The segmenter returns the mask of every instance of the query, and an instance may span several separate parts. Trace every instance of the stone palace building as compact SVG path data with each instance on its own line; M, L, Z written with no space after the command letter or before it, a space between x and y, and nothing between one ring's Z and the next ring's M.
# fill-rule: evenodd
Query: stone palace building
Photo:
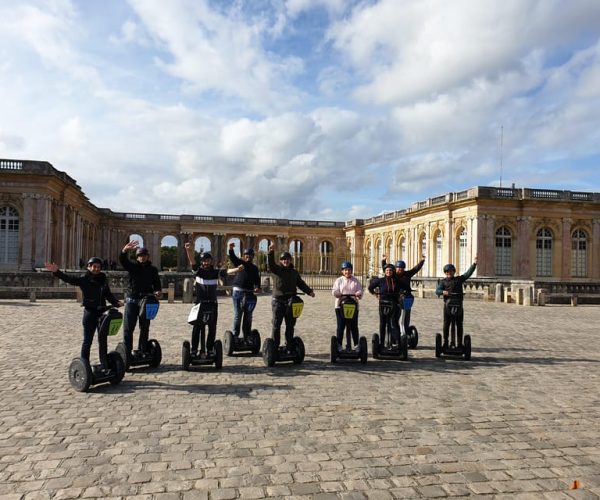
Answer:
M179 270L188 268L183 245L187 241L202 241L203 248L211 251L217 262L225 262L228 241L237 241L241 247L253 247L263 254L270 242L275 242L278 250L288 249L294 256L295 265L308 274L336 274L341 260L353 260L356 274L371 275L379 273L381 256L386 255L389 261L404 260L412 267L424 254L427 262L420 274L423 278L441 276L444 263L454 262L459 273L465 271L477 254L479 262L476 276L508 280L516 279L591 282L600 279L600 193L518 188L475 187L417 202L404 209L367 218L340 222L233 216L122 213L94 206L73 179L47 162L2 159L0 163L0 271L28 271L42 267L46 261L54 261L62 268L76 268L91 255L116 261L120 250L133 234L141 238L159 266L160 247L169 241L177 248L177 266Z

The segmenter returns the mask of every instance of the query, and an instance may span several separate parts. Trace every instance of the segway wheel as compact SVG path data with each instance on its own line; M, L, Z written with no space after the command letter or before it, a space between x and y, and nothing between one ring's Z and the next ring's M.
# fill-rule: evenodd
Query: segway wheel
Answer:
M410 326L409 333L409 348L414 349L417 347L419 338L417 328L414 326Z
M274 366L275 362L275 357L276 355L275 350L276 350L274 341L270 338L266 338L264 342L262 347L263 357L263 361L266 367L270 367Z
M435 354L436 358L437 358L441 357L442 353L442 335L438 333L437 335L436 333L435 348Z
M79 392L87 392L92 382L93 376L89 362L81 358L74 358L69 367L69 382L74 389Z
M182 368L187 371L189 370L191 362L191 351L190 344L188 341L184 341L182 347Z
M234 352L234 341L233 334L231 331L227 330L224 335L223 344L223 349L224 353L228 356L232 356Z
M470 360L471 358L471 339L470 335L465 335L463 341L463 355L465 360Z
M375 333L377 334L373 334L372 339L372 355L374 359L379 359L380 347L380 339L379 334Z
M220 340L216 340L214 345L215 357L215 369L219 370L222 368L223 362L223 346L221 341Z
M402 360L407 360L408 358L408 340L406 335L401 335L399 344L400 350L400 355Z
M335 364L337 360L338 352L338 344L336 335L331 337L330 346L330 360L332 364Z
M254 356L260 352L261 343L261 339L260 334L257 329L253 329L251 332L251 336L253 344L253 347L251 351Z
M303 362L305 355L305 349L303 341L300 337L293 337L292 345L295 351L296 355L293 361L294 364L300 364Z
M361 336L359 340L359 345L360 361L362 364L366 364L368 357L368 348L367 341L366 337L362 336Z
M162 350L160 345L158 341L154 339L150 339L149 342L150 350L152 357L152 359L149 365L150 367L155 368L159 366L161 362L162 358Z
M120 383L124 377L125 371L125 364L120 354L115 351L111 351L107 356L108 366L114 374L110 381L111 385L116 385Z
M124 343L120 342L121 343L118 343L116 348L116 352L119 353L124 363L125 369L125 370L129 370L131 361L131 357L130 353L128 353Z

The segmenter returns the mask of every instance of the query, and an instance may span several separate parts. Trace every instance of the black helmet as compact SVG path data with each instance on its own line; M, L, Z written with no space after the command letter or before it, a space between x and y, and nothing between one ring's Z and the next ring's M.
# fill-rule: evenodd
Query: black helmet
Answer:
M292 258L292 257L290 253L286 251L287 252L282 252L279 258L279 260L289 259L290 261Z
M200 254L199 258L201 261L204 260L211 260L213 259L212 255L208 252L204 252Z
M89 266L93 264L98 264L102 266L103 262L102 261L99 257L92 257L88 260L87 265L88 266Z
M149 255L149 253L148 249L144 247L139 247L141 248L137 248L136 252L136 256L145 255Z
M443 267L443 271L444 273L451 272L455 272L456 270L455 266L452 264L447 264Z
M243 251L243 255L247 255L254 256L254 250L251 248L247 248Z
M405 261L401 260L398 260L395 264L396 267L399 268L404 269L406 268L406 264Z
M390 269L395 270L395 266L393 264L389 263L384 266L384 270Z

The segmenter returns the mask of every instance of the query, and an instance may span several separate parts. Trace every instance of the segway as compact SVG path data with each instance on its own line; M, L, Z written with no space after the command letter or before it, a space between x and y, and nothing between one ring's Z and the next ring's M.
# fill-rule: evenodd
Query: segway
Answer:
M90 365L89 361L80 357L74 358L70 364L68 372L70 383L75 390L79 392L87 392L91 386L109 382L113 385L119 384L123 379L125 372L125 364L120 354L116 351L112 351L107 354L108 366L103 369L100 364ZM100 317L98 323L98 336L112 336L117 334L122 324L123 318L122 314L114 308L108 308Z
M254 355L260 352L261 344L261 338L258 330L252 329L249 335L236 336L229 330L225 331L223 345L224 351L227 356L231 356L236 352L250 352ZM251 314L255 307L257 302L257 296L252 292L244 292L241 307L241 311L242 315L241 324L243 324L243 318L246 313Z
M189 341L184 341L182 345L182 368L187 371L192 367L210 365L214 365L215 369L221 370L223 361L223 346L221 340L215 340L214 345L212 350L205 353L201 352L196 353L192 353L191 346ZM216 311L216 303L213 301L202 301L193 307L188 318L188 323L194 325L198 322L200 322L202 330L200 334L205 335L204 329L207 327Z
M417 328L413 325L409 325L409 331L407 332L404 331L404 315L411 310L414 302L414 296L402 296L402 301L401 303L403 311L401 314L400 323L401 332L406 333L407 337L408 349L416 349L418 344L419 338L418 332Z
M468 334L463 336L462 346L459 338L457 344L456 319L463 311L463 307L462 300L459 293L450 293L448 298L444 305L448 310L450 317L450 344L444 348L442 334L438 333L436 335L435 355L438 359L443 356L452 357L461 357L467 360L471 360L471 338Z
M265 366L270 367L274 366L276 362L286 362L291 361L295 364L299 364L303 362L305 355L305 348L302 340L299 336L294 336L290 346L276 346L274 339L270 337L265 340L262 347L263 359ZM288 299L286 315L291 314L293 318L299 318L303 309L303 300L297 295L293 295Z
M384 316L386 325L386 341L384 346L381 342L379 334L375 333L372 337L372 356L376 359L393 359L408 360L408 347L407 336L403 331L403 326L404 311L401 312L399 338L393 338L395 329L394 327L395 317L398 305L395 301L387 299L379 299L380 314Z
M351 295L343 295L340 299L340 308L343 315L345 324L344 328L346 336L346 346L340 350L338 344L337 338L335 335L331 337L330 356L330 360L332 364L336 363L338 359L359 360L364 364L367 362L368 352L366 337L362 336L359 339L358 345L352 347L352 321L358 313L358 303L355 297Z
M162 358L162 350L159 342L155 339L148 339L147 345L145 350L135 350L131 353L127 352L124 342L119 343L116 348L117 352L121 355L125 362L126 368L128 371L131 367L148 366L154 369L160 365ZM139 313L138 315L140 319L154 320L157 315L159 307L159 301L154 295L150 294L143 297L139 303Z

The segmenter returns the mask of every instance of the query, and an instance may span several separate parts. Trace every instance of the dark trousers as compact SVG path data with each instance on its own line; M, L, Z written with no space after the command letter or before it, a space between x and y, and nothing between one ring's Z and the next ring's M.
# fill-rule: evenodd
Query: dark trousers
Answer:
M456 326L457 344L462 346L463 332L463 325L464 311L462 305L458 307L455 314L452 314L452 307L446 304L445 303L444 310L443 335L444 343L448 343L449 336L451 323L454 319Z
M337 322L337 326L336 333L337 341L339 346L343 345L344 338L344 334L346 329L346 321L350 321L350 329L354 346L357 346L359 341L358 316L358 309L356 310L354 318L350 320L345 319L341 308L336 308L335 310Z
M233 334L238 337L240 333L240 325L244 338L248 337L251 332L253 311L246 307L243 307L245 291L234 291L232 294L232 299L234 308L233 323Z
M200 320L193 326L192 333L192 344L191 349L193 354L198 351L198 346L200 343L200 348L201 352L210 352L214 349L214 345L216 337L216 332L218 311L215 303L214 311L207 322ZM206 329L208 329L208 336L206 336Z
M98 326L98 321L101 315L99 312L85 309L83 315L82 321L83 329L83 340L81 348L81 357L89 362L91 348L94 336ZM99 361L104 367L108 367L107 358L107 335L101 335L100 332L98 336L99 356Z
M398 327L399 322L398 311L397 309L391 312L391 318L382 314L380 310L380 322L379 326L380 338L381 345L385 346L386 333L388 322L389 322L391 338L391 343L398 343L400 335Z
M286 346L290 347L291 345L294 334L294 328L296 321L292 314L292 308L288 306L288 299L281 300L274 298L272 300L272 337L277 348L280 344L280 332L283 321L285 320L285 334Z
M143 318L138 318L139 316L140 308L137 301L128 301L125 305L123 323L124 341L127 351L130 352L133 350L133 335L138 319L139 319L140 335L139 333L138 348L141 351L146 352L149 334L150 320Z

